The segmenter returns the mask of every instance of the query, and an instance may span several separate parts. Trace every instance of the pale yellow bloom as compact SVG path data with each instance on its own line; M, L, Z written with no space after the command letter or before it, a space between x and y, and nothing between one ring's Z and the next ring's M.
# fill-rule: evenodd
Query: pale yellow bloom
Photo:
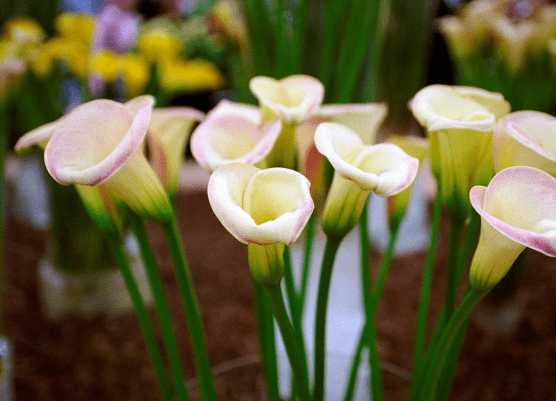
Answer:
M148 62L141 55L128 53L120 57L119 71L124 83L127 96L130 98L137 96L142 90L148 82L150 78L150 70Z
M168 31L162 28L155 28L141 33L138 40L137 46L140 53L146 58L152 62L159 62L164 61L164 62L175 59L178 55L181 49L181 45L178 39Z
M109 50L104 48L98 52L94 53L91 57L89 70L91 74L95 74L101 78L104 81L108 83L112 82L118 77L119 71L119 59L118 55Z
M21 44L36 44L42 42L46 36L42 28L38 22L33 19L28 17L19 16L11 19L4 24L4 36L8 39Z
M160 67L160 86L167 91L180 91L185 92L210 91L222 88L225 84L225 80L223 76L216 66L208 61L200 59L190 60L184 60L176 59L176 60L165 62Z
M91 42L95 21L94 17L92 15L81 13L76 13L66 12L57 16L55 22L55 26L59 36L72 41L80 41L88 44Z

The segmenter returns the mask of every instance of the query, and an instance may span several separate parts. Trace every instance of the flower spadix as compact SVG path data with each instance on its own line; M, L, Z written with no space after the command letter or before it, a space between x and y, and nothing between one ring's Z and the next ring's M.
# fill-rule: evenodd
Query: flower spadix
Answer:
M156 172L168 194L173 198L177 192L180 169L186 146L191 132L195 124L196 124L204 119L204 113L192 108L186 107L168 107L170 108L153 109L149 126L147 138L150 149L151 162Z
M528 166L538 168L556 177L556 118L548 114L534 111L518 111L507 115L498 121L494 133L493 141L494 151L494 162L495 170L499 171L512 166Z
M414 116L426 130L430 145L430 153L432 170L442 189L443 205L454 218L465 219L469 214L471 209L468 198L469 189L474 185L486 185L493 175L492 158L492 133L494 129L496 118L495 112L501 115L507 103L499 96L487 96L484 91L471 90L470 88L455 88L444 85L431 85L418 92L410 104Z
M317 128L315 134L315 143L318 151L328 158L335 170L333 181L325 204L322 222L323 229L328 236L341 238L353 228L359 219L370 192L374 191L377 195L387 197L398 193L406 188L412 183L416 176L418 168L418 160L408 155L397 146L392 144L364 145L360 137L354 132L345 126L334 123L322 123Z
M281 131L281 121L276 118L270 120L261 126L259 125L260 115L258 109L252 110L252 106L237 104L230 102L220 102L218 106L208 114L207 119L196 128L191 139L191 151L198 163L210 173L223 165L233 162L241 162L263 167L265 158L272 149Z
M481 234L470 269L470 285L476 290L488 290L495 286L505 275L519 254L527 247L531 248L552 257L556 256L556 179L542 171L531 167L518 166L504 169L495 176L487 187L481 186L473 187L470 193L471 204L481 217Z
M150 96L142 96L128 106L109 100L102 99L89 102L76 108L61 120L46 147L44 157L47 170L56 181L64 185L75 184L92 186L103 184L119 197L133 210L144 217L160 221L170 218L172 214L172 208L163 186L142 152L142 143L149 127L154 99Z
M244 163L231 163L219 168L211 175L208 186L208 196L213 211L227 230L242 243L250 244L250 264L253 277L263 285L276 285L283 276L283 256L284 245L291 245L299 236L312 213L314 205L309 192L309 181L302 175L292 170L281 168L273 168L262 170Z

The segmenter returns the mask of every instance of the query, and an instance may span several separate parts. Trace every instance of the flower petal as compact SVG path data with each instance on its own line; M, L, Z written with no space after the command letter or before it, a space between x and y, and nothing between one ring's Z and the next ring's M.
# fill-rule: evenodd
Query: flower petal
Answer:
M395 145L389 144L382 144L370 146L364 146L359 136L348 128L336 123L322 123L317 128L315 134L315 143L317 148L330 162L338 174L345 178L353 181L364 190L372 190L380 196L390 196L401 191L409 186L416 176L419 164L418 160L408 155Z
M29 150L33 146L38 146L44 150L51 137L55 131L58 127L62 119L61 118L55 121L41 126L27 133L18 139L15 145L14 150L19 153L24 153Z
M223 165L233 162L241 162L249 164L255 164L262 161L272 149L280 133L282 123L277 119L270 120L260 128L250 120L240 116L219 114L215 116L211 115L195 129L191 141L191 152L199 164L208 171L212 172Z
M496 172L508 167L521 165L534 167L542 170L554 176L556 175L556 135L556 118L544 113L533 111L521 111L508 114L497 123L493 136L494 154L494 161Z
M461 95L480 104L494 114L495 118L497 121L502 117L511 112L511 106L509 102L505 100L502 94L488 91L480 88L464 86L451 86L455 91Z
M193 126L204 119L204 113L192 108L184 107L171 107L153 110L147 137L150 148L151 161L156 172L162 182L168 193L172 196L176 193L177 189L181 162L184 156L186 146Z

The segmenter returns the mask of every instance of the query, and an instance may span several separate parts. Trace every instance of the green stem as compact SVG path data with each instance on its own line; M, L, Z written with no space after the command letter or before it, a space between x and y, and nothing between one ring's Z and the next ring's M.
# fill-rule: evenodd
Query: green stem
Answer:
M471 289L464 298L458 309L454 313L446 325L438 342L432 345L431 353L427 358L425 370L427 374L423 376L423 381L418 399L422 401L428 401L433 400L437 385L452 344L460 329L469 316L472 310L478 303L488 292L488 290L479 291Z
M301 366L299 349L297 343L294 330L291 324L285 307L280 285L266 287L271 301L275 318L279 326L293 374L293 382L300 400L310 400L310 394L308 382L308 378Z
M342 238L328 237L327 238L322 264L318 290L315 323L314 360L314 384L313 401L322 401L324 397L325 354L326 324L326 315L329 291L334 261L336 254L341 242Z
M175 215L170 221L160 223L164 235L167 242L175 273L188 327L192 345L201 396L202 400L212 401L217 399L210 363L206 349L206 344L197 300L195 294L192 280L185 254L183 249L179 231Z
M171 316L169 308L164 292L164 288L159 274L155 257L149 242L148 236L144 225L140 217L131 211L128 216L131 228L138 242L142 261L143 261L151 290L156 311L164 343L166 349L175 389L178 400L187 400L189 397L185 386L183 369L181 365L179 348L175 336L173 329Z
M434 263L438 239L440 225L441 207L442 195L438 189L433 209L431 229L430 242L425 264L423 281L420 294L417 322L416 338L415 343L413 372L412 389L415 382L415 378L419 376L424 356L425 340L428 313L434 268Z
M395 244L398 236L399 230L397 229L393 229L391 234L389 243L385 253L382 258L381 264L377 280L374 287L372 294L372 304L370 305L374 313L376 311L385 283L391 263L393 256L395 248Z
M148 316L148 313L130 268L128 258L121 242L107 234L106 238L110 248L116 260L128 291L131 300L134 306L137 318L143 334L154 370L161 396L164 401L172 401L173 397L171 391L171 387L166 374L163 361L151 323Z
M445 323L449 320L454 312L456 303L456 298L459 281L457 281L457 266L463 226L464 222L453 217L451 219L450 235L448 256L446 272L446 289L445 302L446 308Z
M304 338L302 327L302 316L301 305L295 288L292 273L291 257L289 247L286 246L284 251L285 273L285 281L293 327L296 340L298 345L301 367L304 371L306 376L308 375L308 368Z
M466 264L469 259L471 255L479 235L481 219L479 215L476 211L472 210L469 223L467 227L463 245L456 265L456 285L459 285L462 279L465 270Z
M309 274L312 249L315 231L316 217L316 213L313 213L310 218L307 224L306 229L305 239L304 246L304 255L302 271L300 294L301 315L303 315L303 309L305 301L306 293L307 289L307 285Z
M358 344L355 352L353 358L347 383L344 397L344 401L351 401L353 397L355 391L355 387L357 380L357 376L360 364L362 353L366 343L367 334L364 326L360 334Z
M359 223L360 233L361 273L362 293L365 316L365 326L363 331L366 338L366 342L369 347L369 361L370 381L372 400L379 401L383 399L382 382L382 378L378 353L375 320L375 314L377 301L373 301L374 297L371 288L370 261L368 226L368 201L363 210ZM394 234L391 238L395 238Z
M277 373L274 326L270 301L267 294L263 291L263 287L256 281L252 280L253 287L254 303L256 315L257 331L261 356L262 369L265 381L265 385L269 401L279 401L278 378Z

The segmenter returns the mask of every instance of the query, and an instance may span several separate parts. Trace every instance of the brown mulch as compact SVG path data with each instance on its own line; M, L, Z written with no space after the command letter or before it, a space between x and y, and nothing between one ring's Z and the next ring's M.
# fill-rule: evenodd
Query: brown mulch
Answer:
M103 400L134 401L159 399L154 377L138 325L133 312L117 316L104 315L92 318L67 317L58 321L49 321L43 317L37 291L37 262L46 249L47 234L13 221L6 226L6 281L4 315L4 331L14 345L15 367L14 388L16 401L38 400L75 401ZM211 363L226 372L218 375L216 381L221 400L263 400L263 385L256 357L257 343L246 248L225 231L210 209L205 193L178 196L177 212L205 326ZM535 253L531 259L531 268L523 286L526 301L525 316L514 331L507 335L492 334L472 320L463 349L452 393L451 400L541 400L556 399L556 283L554 260ZM397 258L392 266L377 316L379 343L382 361L405 370L411 369L415 318L424 252L407 257ZM171 306L186 378L194 378L192 354L167 251L160 231L153 225L148 226ZM407 395L408 382L388 369L384 372L386 400L404 400ZM437 311L442 289L442 275L436 274L432 308ZM244 367L225 365L233 360ZM440 246L445 248L446 238L442 235ZM446 258L442 254L437 262L443 264Z

